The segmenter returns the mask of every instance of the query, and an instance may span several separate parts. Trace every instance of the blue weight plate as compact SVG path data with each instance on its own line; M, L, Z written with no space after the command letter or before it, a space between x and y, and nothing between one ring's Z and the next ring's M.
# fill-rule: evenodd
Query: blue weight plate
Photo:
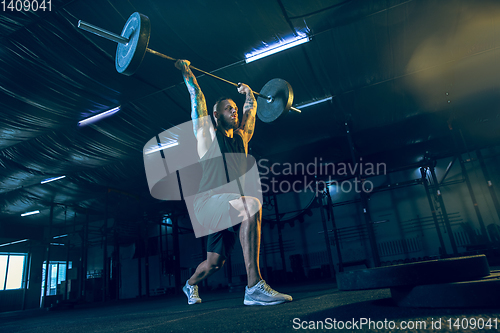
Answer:
M288 111L292 105L293 101L293 90L289 83L283 79L275 78L266 83L259 93L265 96L271 96L272 100L270 101L263 97L257 96L257 114L260 120L267 123L271 122L277 119L285 110Z
M130 40L127 44L118 44L115 60L115 66L118 72L127 75L131 75L135 73L142 61L149 43L150 33L150 22L148 17L135 11L128 19L120 35Z

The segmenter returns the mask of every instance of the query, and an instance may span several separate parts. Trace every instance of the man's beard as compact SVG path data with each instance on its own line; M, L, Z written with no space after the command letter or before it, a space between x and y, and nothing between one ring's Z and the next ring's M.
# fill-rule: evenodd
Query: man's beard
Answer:
M222 116L220 120L221 124L220 124L223 128L227 129L231 129L236 130L238 127L238 120L234 121L228 121L223 117ZM233 120L232 118L229 119Z

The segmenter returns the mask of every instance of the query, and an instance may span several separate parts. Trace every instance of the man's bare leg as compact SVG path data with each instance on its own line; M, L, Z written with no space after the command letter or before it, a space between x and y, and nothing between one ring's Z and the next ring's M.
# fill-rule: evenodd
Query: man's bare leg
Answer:
M248 285L245 289L244 305L273 305L282 303L292 301L292 296L280 293L274 290L262 279L259 266L259 258L261 234L261 206L260 202L257 198L249 197L242 197L239 199L230 201L231 205L240 212L239 216L243 218L240 229L240 242L242 247L247 273Z
M247 283L249 288L250 288L257 284L262 278L259 265L259 259L261 235L261 208L258 199L251 197L242 197L242 198L230 201L230 203L234 208L240 212L239 216L243 218L240 228L239 235L244 257L247 274ZM253 212L257 212L255 214L251 215Z
M216 272L222 267L225 261L224 257L216 253L212 252L207 252L207 259L199 264L195 272L188 281L189 285L196 285L204 279Z
M198 288L197 284L220 269L224 263L224 257L216 253L211 252L207 252L207 260L206 260L199 264L195 272L191 277L186 283L182 289L186 295L188 299L188 304L194 304L201 303L202 301L198 293Z

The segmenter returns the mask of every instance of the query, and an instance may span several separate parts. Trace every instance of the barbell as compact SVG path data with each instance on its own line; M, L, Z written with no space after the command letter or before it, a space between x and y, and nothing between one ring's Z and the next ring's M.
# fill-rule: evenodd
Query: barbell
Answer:
M142 62L147 52L168 60L175 61L179 60L148 48L151 30L151 26L149 18L141 13L135 12L128 19L120 35L114 33L80 20L78 23L79 28L118 43L115 59L115 66L118 72L126 75L130 75L134 74ZM267 123L275 120L284 113L290 110L300 113L299 109L292 107L293 99L293 89L287 81L277 78L271 80L265 84L260 93L253 92L257 97L257 114L260 120ZM190 65L190 68L197 71L232 85L238 87L239 85L210 73Z

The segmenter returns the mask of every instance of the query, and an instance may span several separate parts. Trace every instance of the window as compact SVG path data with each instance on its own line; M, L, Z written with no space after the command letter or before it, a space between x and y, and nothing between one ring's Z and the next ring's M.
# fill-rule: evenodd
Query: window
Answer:
M22 254L0 253L0 290L20 289L24 287L24 283L23 279L26 260L26 254Z
M62 283L60 282L66 281L66 261L50 261L49 265L48 280L48 291L47 295L57 295L57 287ZM43 289L45 285L45 278L46 260L43 264L42 273L42 296L43 294ZM70 260L69 264L68 269L72 269L72 263Z

